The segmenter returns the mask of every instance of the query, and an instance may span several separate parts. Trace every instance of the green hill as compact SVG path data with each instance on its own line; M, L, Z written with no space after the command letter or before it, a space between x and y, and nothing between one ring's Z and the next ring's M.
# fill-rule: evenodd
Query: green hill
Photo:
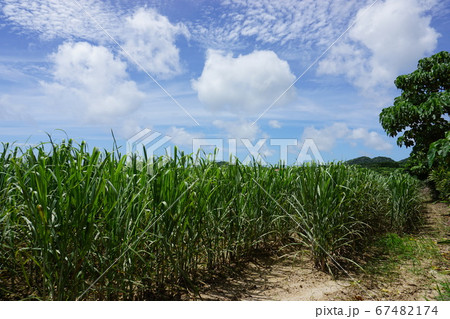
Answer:
M350 160L346 161L347 164L354 165L365 165L371 163L371 158L367 157L368 156L363 156Z
M379 157L375 157L370 161L373 163L396 163L396 161L388 157L387 157L377 156Z
M357 158L346 161L347 164L352 165L359 165L364 167L373 168L385 167L392 168L398 168L402 167L405 161L406 160L404 160L397 162L394 160L388 157L378 156L379 157L370 158L366 156L362 156Z

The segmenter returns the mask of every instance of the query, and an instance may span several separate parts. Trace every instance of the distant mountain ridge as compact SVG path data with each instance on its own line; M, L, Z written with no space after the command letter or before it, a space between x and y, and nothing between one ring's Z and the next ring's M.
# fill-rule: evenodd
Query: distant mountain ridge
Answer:
M391 158L387 157L380 156L372 158L366 156L362 156L357 158L346 161L346 163L352 165L371 166L392 167L399 167L405 163L406 159L397 162Z

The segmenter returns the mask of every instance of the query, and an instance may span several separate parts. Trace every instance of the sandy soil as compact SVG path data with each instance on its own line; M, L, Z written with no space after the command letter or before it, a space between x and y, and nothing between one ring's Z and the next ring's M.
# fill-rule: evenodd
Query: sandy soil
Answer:
M334 280L330 275L317 271L312 267L312 263L305 257L292 255L281 257L266 257L253 262L249 262L243 269L224 278L217 280L212 280L209 284L205 283L201 293L196 299L201 300L328 300L329 296L338 293L350 285L349 280Z

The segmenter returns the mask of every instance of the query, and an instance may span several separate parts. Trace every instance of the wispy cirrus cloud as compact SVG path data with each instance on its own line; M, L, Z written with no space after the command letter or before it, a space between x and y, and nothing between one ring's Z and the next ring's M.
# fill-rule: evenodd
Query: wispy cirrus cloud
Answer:
M23 105L18 104L13 100L12 100L10 96L5 94L1 94L3 95L0 95L0 120L7 121L29 119L28 113L26 111L25 113L26 109Z
M268 123L271 128L281 128L282 126L280 122L276 120L270 120Z
M89 17L82 12L77 2L95 17L98 22L107 29L112 29L120 23L120 14L117 9L112 7L103 1L95 0L62 1L52 0L2 0L2 13L6 20L15 25L17 31L23 33L34 33L39 35L42 39L47 40L58 38L68 39L79 38L87 40L103 41L108 38Z
M245 46L245 42L252 38L261 43L283 45L290 42L311 46L321 46L328 45L332 42L346 29L348 22L365 3L357 0L300 1L294 0L281 1L259 0L251 1L231 0L223 0L220 9L227 12L215 15L215 9L208 7L208 14L204 20L189 24L190 28L196 39L211 48L223 48L233 46Z

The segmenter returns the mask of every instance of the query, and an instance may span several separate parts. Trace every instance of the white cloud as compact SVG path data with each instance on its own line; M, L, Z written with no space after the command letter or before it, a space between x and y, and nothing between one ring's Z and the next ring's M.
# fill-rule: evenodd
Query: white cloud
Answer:
M126 63L115 57L107 48L100 46L95 46L85 42L65 43L58 47L58 51L50 57L55 65L53 73L54 79L53 83L42 82L48 93L56 95L72 102L71 108L75 109L75 113L92 122L104 122L128 114L139 107L145 95L137 87L135 82L128 79L128 75L126 71Z
M7 20L24 30L38 33L44 39L51 40L49 39L60 38L70 39L75 37L90 40L102 40L106 39L106 35L98 27L82 10L75 1L37 0L3 0L4 5L2 11ZM118 15L104 2L97 0L78 0L78 3L82 6L105 28L112 31L118 24Z
M28 71L23 68L24 67L21 68L14 65L9 64L0 62L0 78L4 81L19 83L24 84L22 83L27 82L31 80L35 80L32 75L28 74L23 71Z
M319 150L330 151L334 146L337 139L343 138L349 134L349 130L346 124L340 123L335 123L331 126L321 129L317 129L312 126L305 128L303 133L302 140L308 138L313 139Z
M173 126L167 131L167 135L171 137L171 142L178 146L192 146L193 144L193 140L195 139L202 138L204 135L201 133L194 134L187 131L183 128L175 127Z
M302 140L309 138L313 139L320 151L329 151L333 149L338 139L343 139L349 141L353 145L355 140L361 140L365 146L369 147L378 151L384 151L392 149L393 145L387 142L376 132L366 130L368 129L362 128L350 129L345 123L335 123L332 125L321 129L317 129L311 126L305 128L302 136Z
M143 130L143 128L138 122L135 117L131 118L122 118L119 124L118 131L119 135L128 139L129 138L133 136L142 130Z
M141 64L145 68L155 74L166 77L180 73L181 69L179 58L179 50L175 44L176 35L183 35L189 38L189 33L187 29L183 24L179 23L175 25L171 24L167 17L158 14L155 10L140 8L131 16L126 18L126 23L123 34L118 35L123 39L123 48Z
M349 137L350 139L361 140L362 140L365 146L372 148L378 151L383 151L387 150L392 149L392 144L386 142L378 133L373 131L370 132L366 129L362 128L353 129Z
M261 43L282 45L289 42L296 45L300 43L305 44L308 48L314 45L327 45L334 41L345 28L349 17L353 15L364 3L358 0L335 0L309 1L287 0L283 1L261 0L246 1L238 0L227 0L222 2L221 12L226 12L219 16L211 15L216 9L205 5L205 17L199 22L191 23L190 27L196 39L203 43L208 47L219 48L229 48L235 46L248 46L248 40L252 38Z
M120 51L102 29L106 31L120 43L123 48L151 74L165 78L178 74L182 71L180 66L179 51L175 43L178 35L189 37L189 32L183 23L173 24L164 16L152 9L142 8L138 9L131 15L124 12L118 7L114 7L103 1L93 0L77 0L89 15L73 1L39 0L4 0L5 4L2 9L4 17L17 28L20 33L33 32L39 34L42 39L49 40L58 38L68 40L86 40L100 44L112 44L114 49ZM101 29L96 23L100 23ZM96 21L91 19L90 14Z
M225 54L221 51L209 50L203 71L200 77L196 80L192 80L192 88L197 91L199 100L211 109L218 111L226 110L242 114L260 112L265 109L288 88L296 78L291 72L288 63L282 60L272 51L256 51L247 55L240 55L235 58L230 54ZM278 104L282 104L287 102L293 97L294 93L292 88L281 98Z
M387 0L378 2L367 11L361 8L356 17L356 22L345 40L332 48L328 57L319 63L318 74L324 74L345 75L352 83L365 91L369 91L378 86L392 86L394 80L399 74L413 70L419 59L432 52L436 46L439 35L430 25L431 17L427 12L434 1L406 0Z
M10 98L10 96L6 95L2 94L4 95L0 95L0 120L7 120L5 121L14 120L21 120L25 118L29 118L28 112L26 112L24 107L13 102Z
M252 141L256 139L261 132L259 128L256 124L254 125L250 122L244 120L234 121L229 121L215 120L212 124L218 128L223 129L227 132L228 136L226 137L239 140L244 139L248 139Z
M270 120L268 124L269 124L270 127L275 128L281 128L282 126L280 122L276 120Z

